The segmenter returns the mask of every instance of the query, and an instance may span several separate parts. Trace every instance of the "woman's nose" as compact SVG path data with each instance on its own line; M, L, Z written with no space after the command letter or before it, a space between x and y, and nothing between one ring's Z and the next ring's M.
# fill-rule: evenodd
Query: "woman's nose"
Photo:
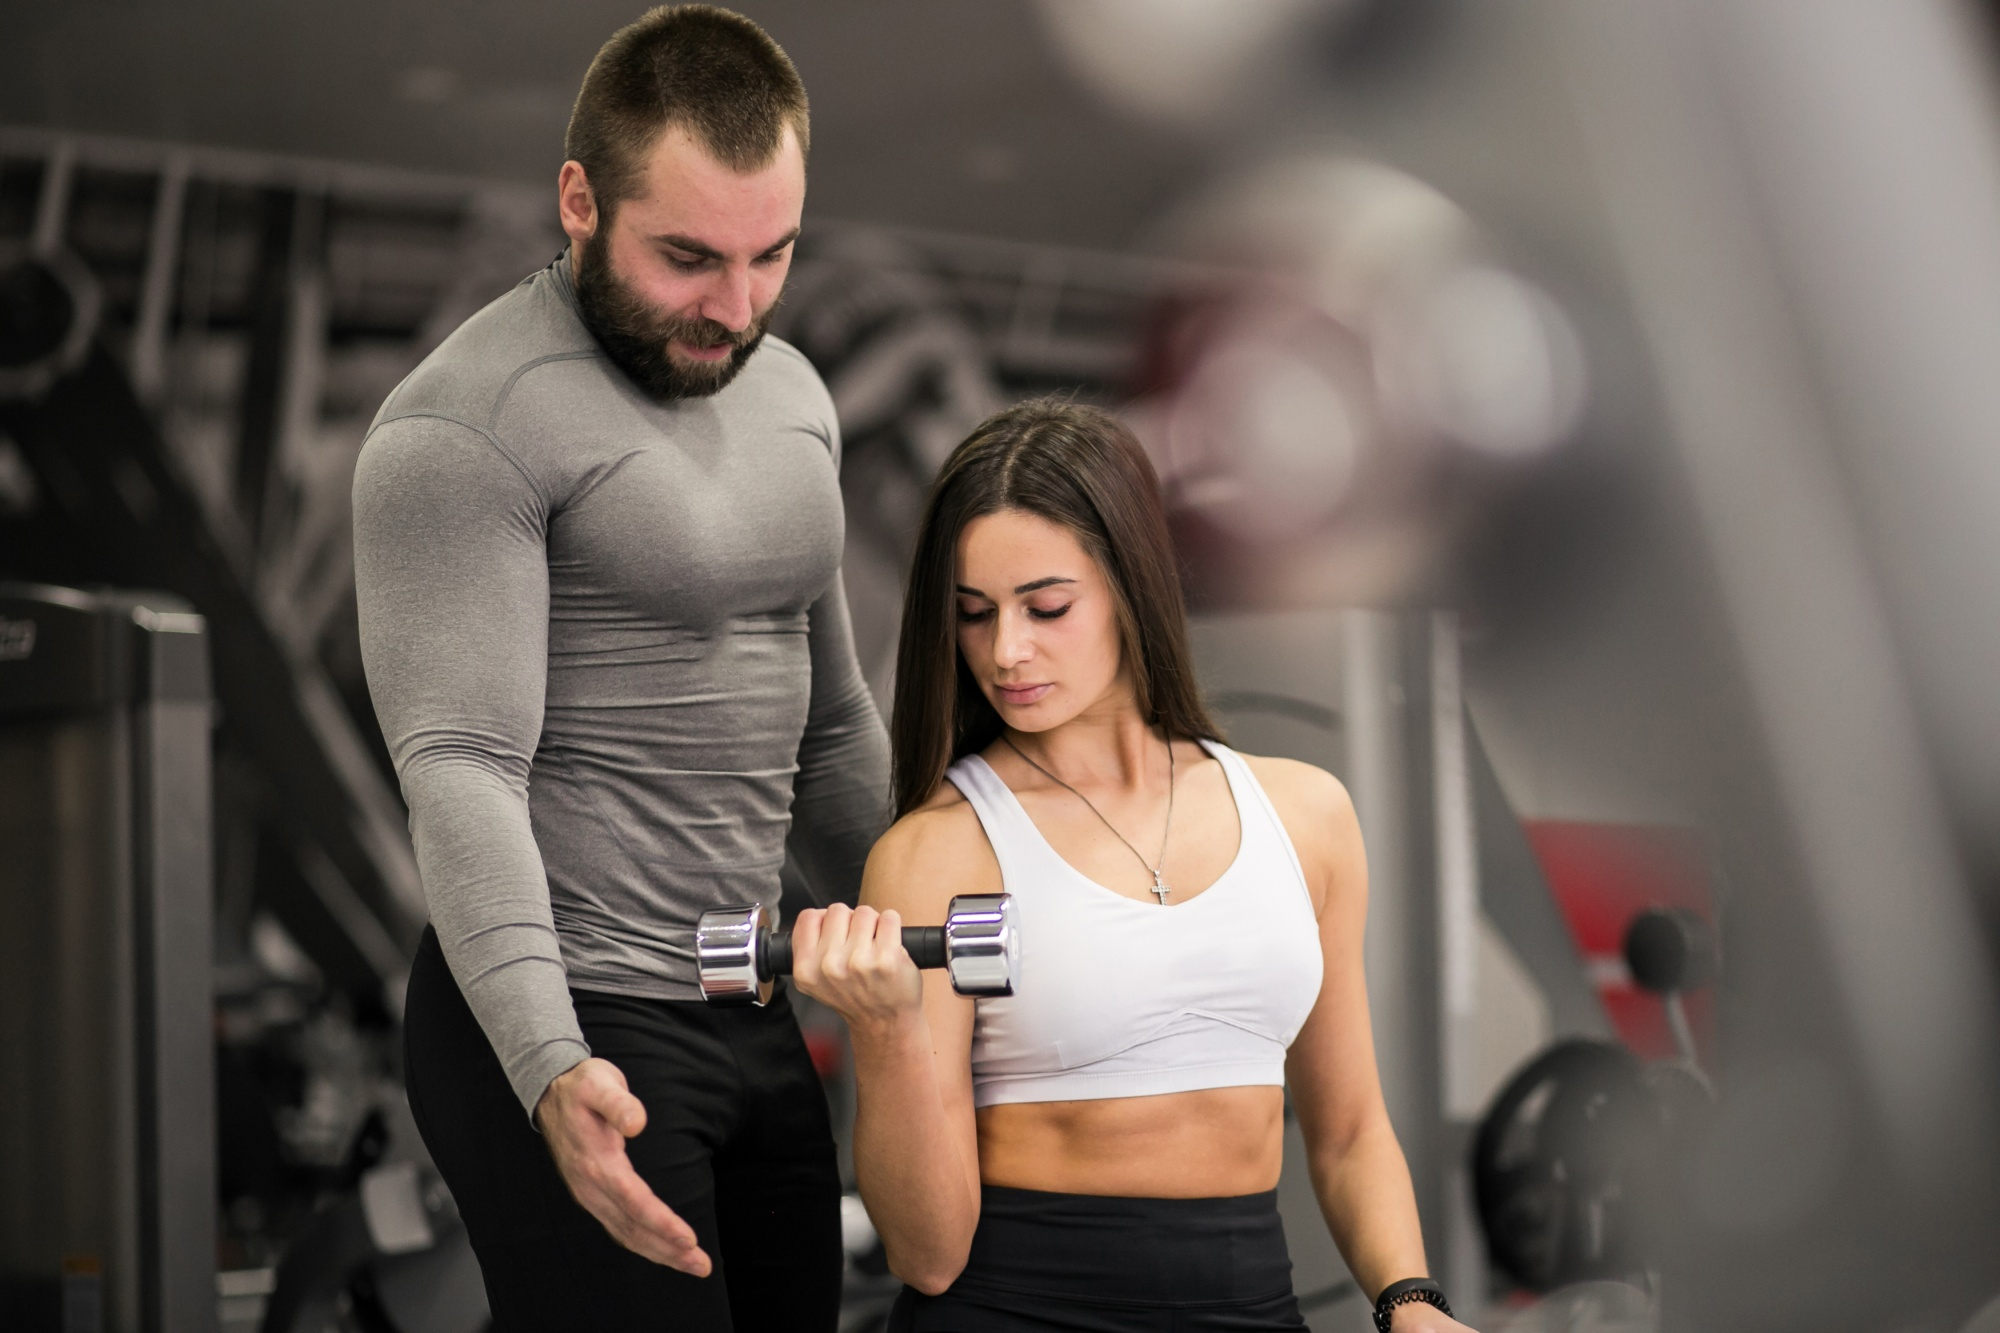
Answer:
M996 616L996 633L994 652L996 665L1004 669L1020 665L1032 658L1034 651L1032 636L1023 616L1002 612Z

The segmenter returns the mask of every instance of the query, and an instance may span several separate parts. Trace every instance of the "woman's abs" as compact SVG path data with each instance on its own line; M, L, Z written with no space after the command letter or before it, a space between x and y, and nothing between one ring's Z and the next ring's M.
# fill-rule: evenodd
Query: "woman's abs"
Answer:
M1260 1192L1276 1186L1282 1161L1283 1093L1278 1087L1256 1086L1211 1089L1156 1096L1077 1101L999 1104L976 1112L981 1178L988 1185L1076 1194L1169 1198L1226 1197Z

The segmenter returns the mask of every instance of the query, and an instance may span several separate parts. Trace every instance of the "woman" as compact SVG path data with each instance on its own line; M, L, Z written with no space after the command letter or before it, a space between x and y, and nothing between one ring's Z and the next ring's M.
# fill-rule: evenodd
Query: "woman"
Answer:
M891 1327L919 1330L1302 1328L1276 1206L1286 1086L1306 1137L1314 1186L1334 1238L1385 1327L1403 1333L1458 1331L1427 1273L1413 1190L1378 1087L1362 969L1366 877L1362 843L1347 794L1328 773L1293 761L1239 756L1222 745L1194 687L1180 594L1155 474L1129 431L1097 409L1041 400L996 415L959 447L936 480L919 537L903 625L892 732L898 820L869 857L859 907L802 913L795 929L795 984L847 1018L859 1084L854 1156L863 1197L905 1288ZM953 894L1012 892L1023 938L1015 995L972 1002L914 967L899 942L902 922L938 922Z

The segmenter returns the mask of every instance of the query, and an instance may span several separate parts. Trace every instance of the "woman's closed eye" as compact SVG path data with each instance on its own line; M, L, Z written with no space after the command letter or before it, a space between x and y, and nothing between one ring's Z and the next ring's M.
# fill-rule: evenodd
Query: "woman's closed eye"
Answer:
M1072 603L1067 603L1059 606L1046 608L1038 607L1028 607L1028 613L1032 618L1045 621L1058 619L1064 615L1071 609Z

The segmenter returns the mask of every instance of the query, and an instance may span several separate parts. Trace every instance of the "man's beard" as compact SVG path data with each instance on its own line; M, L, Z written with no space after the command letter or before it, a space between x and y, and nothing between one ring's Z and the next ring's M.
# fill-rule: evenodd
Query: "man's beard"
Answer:
M613 361L642 391L659 402L714 395L734 379L757 348L775 312L776 303L756 315L749 327L737 334L712 319L667 315L645 300L611 270L602 231L581 243L575 285L583 322ZM675 363L667 349L673 339L704 347L729 342L734 349L727 359L704 363Z

